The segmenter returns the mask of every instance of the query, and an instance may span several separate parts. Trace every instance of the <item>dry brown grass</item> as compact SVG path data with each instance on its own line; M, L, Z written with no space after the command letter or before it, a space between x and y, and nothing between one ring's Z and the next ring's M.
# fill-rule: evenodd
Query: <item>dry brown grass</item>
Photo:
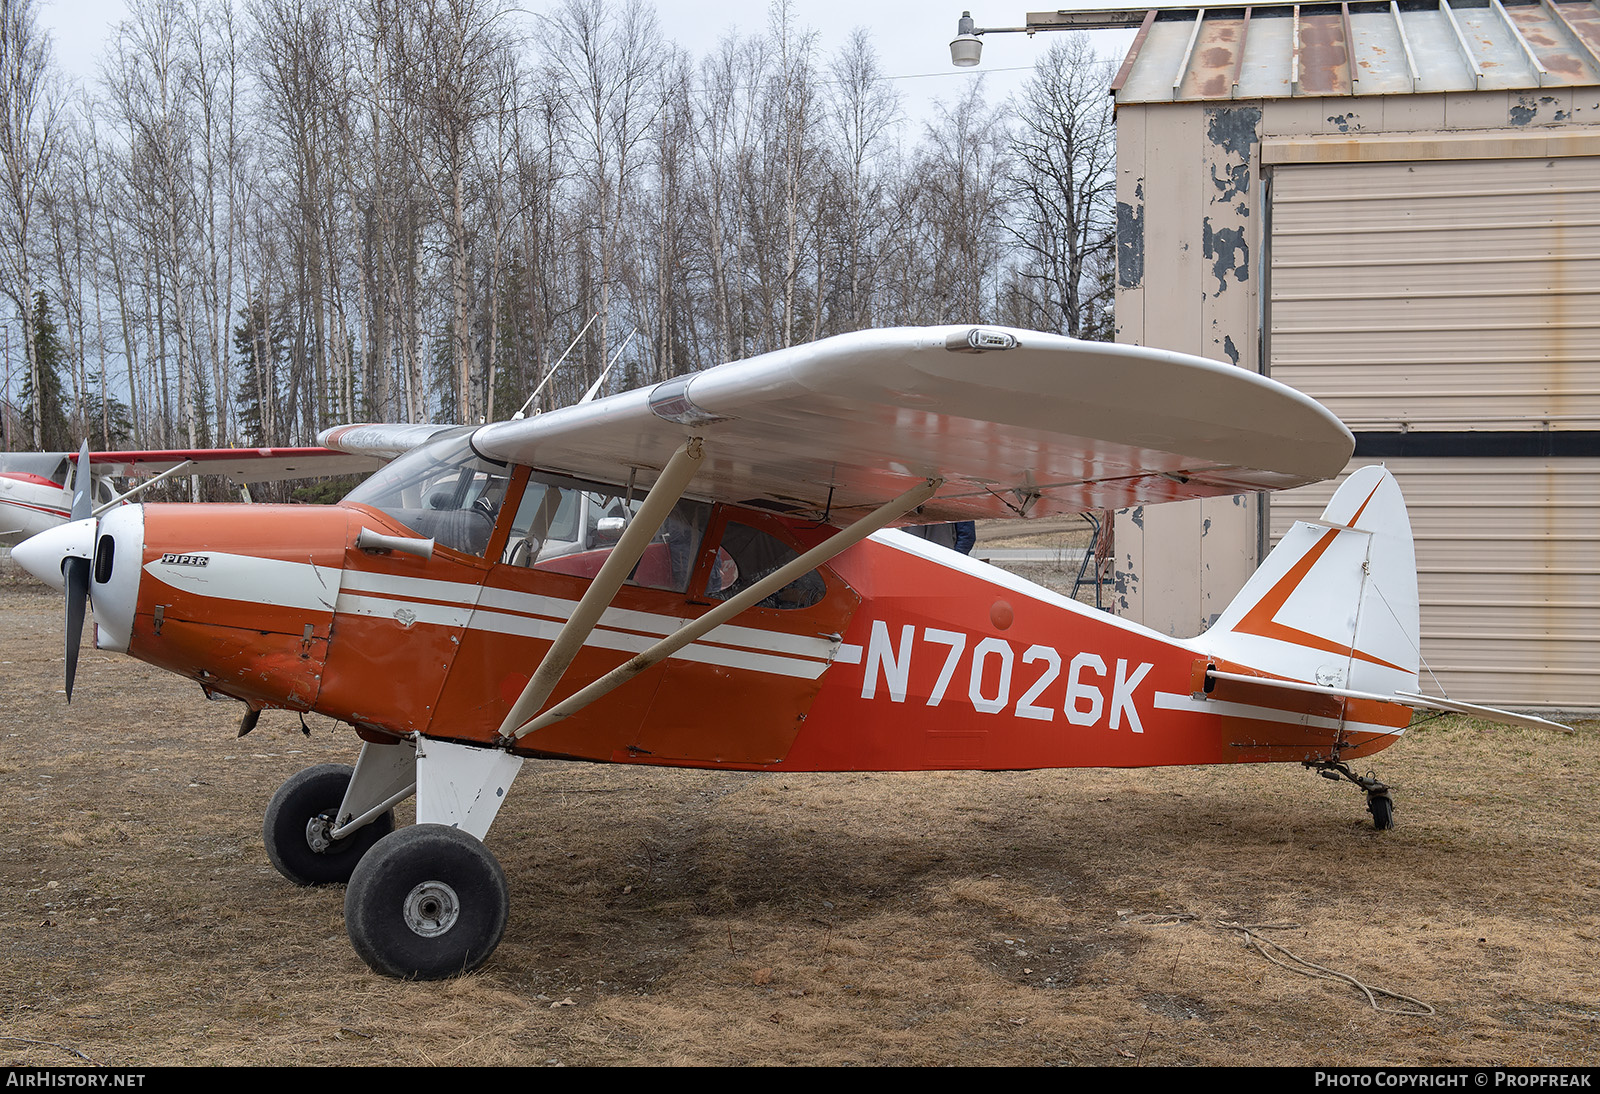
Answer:
M0 718L4 970L0 1058L17 1065L301 1064L1593 1064L1600 1055L1600 1001L1597 996L1600 726L1586 722L1572 739L1448 719L1424 723L1376 761L1398 795L1397 831L1371 830L1359 793L1291 767L890 775L761 775L529 763L488 841L512 879L514 906L505 942L481 973L444 984L394 983L371 974L348 947L340 889L295 889L265 862L258 825L267 797L295 769L354 755L354 737L319 719L306 740L293 716L268 714L252 737L233 739L236 705L205 703L196 688L126 659L86 650L75 703L63 705L58 601L41 589L0 588L5 692ZM1301 956L1434 1005L1426 1018L1376 1014L1350 986L1296 976L1248 950L1220 921L1296 924L1269 935Z
M1055 518L987 520L976 522L976 539L979 544L994 547L1017 548L1055 548L1064 550L1081 550L1090 546L1094 538L1093 527L1081 515Z

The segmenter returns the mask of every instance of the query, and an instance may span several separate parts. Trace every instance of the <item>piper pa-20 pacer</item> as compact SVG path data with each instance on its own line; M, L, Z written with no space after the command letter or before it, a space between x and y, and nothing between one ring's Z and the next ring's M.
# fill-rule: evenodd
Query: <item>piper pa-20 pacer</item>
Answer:
M364 743L354 767L316 765L286 781L265 810L265 849L278 871L297 884L347 883L344 914L353 946L374 969L395 977L439 978L481 966L503 935L510 895L503 871L483 841L525 757L769 771L986 770L1297 761L1364 787L1377 826L1391 826L1388 788L1348 764L1395 741L1419 705L1546 723L1418 695L1418 599L1410 528L1398 486L1382 467L1360 469L1338 490L1319 521L1296 524L1208 633L1183 641L1110 616L891 527L990 517L1033 517L1296 486L1338 474L1352 453L1352 435L1322 406L1284 385L1230 366L1168 352L986 326L867 331L792 348L528 419L460 429L352 425L323 434L324 445L360 454L401 455L335 507L128 505L76 520L15 548L20 563L68 591L69 632L89 590L99 648L124 651L246 704L242 733L265 707L318 712L351 725ZM395 830L393 806L415 793L417 824Z

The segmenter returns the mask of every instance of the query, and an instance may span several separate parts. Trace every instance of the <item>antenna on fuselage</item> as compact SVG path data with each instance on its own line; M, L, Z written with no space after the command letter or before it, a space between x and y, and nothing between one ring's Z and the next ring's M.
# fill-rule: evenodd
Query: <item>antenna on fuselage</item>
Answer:
M512 416L512 420L519 420L525 418L527 409L531 405L558 370L592 323L599 316L597 311L589 319L578 333L558 360L544 376L528 399L516 413Z

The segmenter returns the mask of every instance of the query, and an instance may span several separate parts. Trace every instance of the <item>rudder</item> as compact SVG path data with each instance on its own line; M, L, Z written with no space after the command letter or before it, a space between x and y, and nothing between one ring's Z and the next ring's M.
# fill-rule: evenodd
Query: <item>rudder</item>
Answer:
M1335 493L1318 521L1297 521L1210 630L1198 640L1213 657L1307 683L1379 694L1416 689L1419 663L1419 607L1413 540L1403 497L1392 475L1380 465L1358 469Z

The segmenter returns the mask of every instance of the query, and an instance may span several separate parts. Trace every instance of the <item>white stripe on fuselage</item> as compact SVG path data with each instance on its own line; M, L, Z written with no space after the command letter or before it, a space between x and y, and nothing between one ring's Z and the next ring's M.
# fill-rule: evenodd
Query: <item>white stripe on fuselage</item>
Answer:
M310 564L201 551L182 556L188 563L151 562L144 569L158 581L191 594L216 599L399 620L404 625L425 624L553 641L578 601L460 582L316 567ZM673 655L677 659L814 680L826 669L838 645L835 638L789 634L726 624ZM639 653L689 621L678 617L609 607L584 645L630 653Z
M361 614L392 616L398 611L412 611L414 622L447 622L439 609L454 607L464 595L476 594L479 600L467 626L475 630L553 640L577 606L577 601L489 586L482 587L360 571L346 571L346 589L361 591L358 608L354 591L341 595L340 610L344 611L347 598ZM826 668L837 644L830 638L803 636L726 624L672 656L681 659L815 680ZM678 617L612 607L607 609L584 644L631 653L641 652L689 621ZM419 603L412 597L446 601L446 605Z
M316 566L312 564L209 551L199 551L183 554L167 554L148 563L144 569L152 578L177 590L201 597L290 608L318 612L333 612L339 589L340 571L336 568Z
M1337 732L1341 727L1351 731L1400 736L1406 728L1327 717L1277 708L1208 699L1196 699L1189 695L1157 691L1155 695L1155 708L1273 722L1281 724L1298 724L1307 728Z

